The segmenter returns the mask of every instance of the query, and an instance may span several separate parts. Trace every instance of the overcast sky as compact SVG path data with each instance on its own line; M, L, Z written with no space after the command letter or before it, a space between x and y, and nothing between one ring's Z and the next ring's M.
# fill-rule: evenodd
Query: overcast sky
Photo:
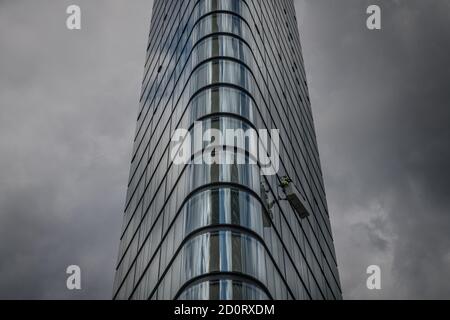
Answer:
M115 261L117 256L124 201L152 6L152 0L71 0L0 0L0 298L82 298L111 299ZM295 0L327 194L344 296L348 299L450 298L450 67L450 0L338 0ZM65 26L66 9L69 4L79 4L82 9L82 31L68 31ZM381 31L370 31L365 27L366 9L371 4L379 4L383 10ZM66 267L73 264L82 267L82 292L71 292L66 289ZM366 289L366 267L376 264L382 268L382 290L376 292Z

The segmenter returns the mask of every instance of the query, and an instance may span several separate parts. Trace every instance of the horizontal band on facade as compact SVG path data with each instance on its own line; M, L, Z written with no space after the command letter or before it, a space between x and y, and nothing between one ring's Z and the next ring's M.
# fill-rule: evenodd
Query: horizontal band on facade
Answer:
M183 294L183 292L187 290L191 287L208 281L225 280L240 281L240 282L252 284L261 290L267 295L270 300L273 300L273 298L266 286L262 282L255 278L248 275L242 273L232 272L213 272L196 277L186 282L179 290L173 299L176 300Z

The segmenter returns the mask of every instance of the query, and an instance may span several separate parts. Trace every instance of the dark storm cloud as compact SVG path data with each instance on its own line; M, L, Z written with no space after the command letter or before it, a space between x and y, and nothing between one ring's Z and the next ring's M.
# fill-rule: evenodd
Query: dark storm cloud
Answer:
M131 151L152 1L148 0L122 1L23 1L0 1L0 298L110 298ZM351 0L297 0L296 4L311 95L344 294L345 298L450 298L450 219L449 186L450 90L450 2L446 0L373 1ZM72 264L79 264L83 273L83 292L75 293L65 290L65 268ZM82 5L83 31L71 32L65 29L65 7L74 3ZM365 28L366 9L369 4L380 4L383 10L383 31L371 32ZM382 292L370 292L365 288L366 267L375 263L382 267Z
M450 1L328 1L298 1L305 61L309 78L331 214L333 222L336 246L345 298L450 298L450 168L450 153L448 145L450 136ZM365 10L369 4L378 4L382 7L383 30L376 32L365 29ZM373 263L382 267L382 292L369 292L365 286L365 269Z

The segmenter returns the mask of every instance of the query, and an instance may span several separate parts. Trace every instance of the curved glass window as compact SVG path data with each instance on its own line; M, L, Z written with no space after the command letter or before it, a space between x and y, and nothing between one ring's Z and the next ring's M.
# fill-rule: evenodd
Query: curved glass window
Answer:
M219 224L223 224L236 225L248 228L261 235L263 234L263 228L270 225L270 221L267 221L266 215L263 212L263 208L260 202L253 196L246 192L231 188L217 188L219 189L205 190L191 197L185 205L180 218L180 222L183 226L182 228L186 234L202 227Z
M178 300L269 300L269 298L265 292L258 287L252 284L240 281L224 279L215 280L198 283L186 289L178 298Z
M157 300L164 300L173 299L184 284L193 279L213 273L230 273L244 274L257 280L263 283L267 283L267 274L275 274L278 282L282 281L263 245L257 240L249 235L231 231L214 231L207 233L201 234L191 239L181 248L166 275L158 287ZM283 285L284 291L284 295L287 296L286 288Z
M231 11L246 17L249 17L249 11L247 5L243 1L239 0L201 0L198 6L198 10L201 16L207 12L219 10L224 11Z
M222 56L231 57L239 60L249 65L252 60L252 54L248 46L243 42L239 39L231 36L220 35L220 36L214 35L216 36L209 37L205 39L198 44L193 51L192 56L191 63L194 68L198 63L199 63L210 58L215 57Z
M233 159L233 164L195 164L197 159L193 160L194 164L190 165L186 168L188 176L187 182L188 184L188 190L194 190L205 185L215 183L233 183L242 185L247 187L254 191L255 193L260 194L260 169L257 164L248 164L249 160L250 159L243 159L247 164L239 164L238 160L236 157L237 153L233 151L216 151L214 157L220 161L229 161L229 159ZM201 155L197 163L202 163L203 159L203 155Z
M243 19L237 16L231 14L223 13L214 13L201 19L198 23L195 29L193 30L191 39L192 43L195 43L204 36L212 33L223 32L232 33L240 36L245 39L249 39L250 31L248 26Z
M255 108L253 100L248 95L242 91L234 88L226 87L215 87L217 88L207 89L196 95L192 101L188 109L189 119L189 126L202 117L214 113L232 113L244 117L253 123Z
M190 95L194 95L200 88L216 83L228 83L237 85L245 89L249 92L253 91L252 75L244 65L233 61L225 60L214 60L206 63L200 66L192 76L190 85L191 85Z

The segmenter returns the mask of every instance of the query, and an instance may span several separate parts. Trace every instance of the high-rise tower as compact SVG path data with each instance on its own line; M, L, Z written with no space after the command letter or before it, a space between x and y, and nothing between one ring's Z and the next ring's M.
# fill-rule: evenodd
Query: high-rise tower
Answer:
M114 299L341 299L341 290L303 61L293 0L155 0L134 147L114 289ZM194 152L188 163L180 164L173 161L173 139L178 128L190 133L195 131L196 124L200 124L200 134L191 134L192 140L201 139L207 130L214 129L223 132L229 129L279 130L279 142L271 151L278 154L279 164L272 175L262 172L263 162L251 162L248 149L233 148L208 150L212 155L230 159L245 158L246 162L206 163L198 152ZM205 144L200 140L202 152Z

